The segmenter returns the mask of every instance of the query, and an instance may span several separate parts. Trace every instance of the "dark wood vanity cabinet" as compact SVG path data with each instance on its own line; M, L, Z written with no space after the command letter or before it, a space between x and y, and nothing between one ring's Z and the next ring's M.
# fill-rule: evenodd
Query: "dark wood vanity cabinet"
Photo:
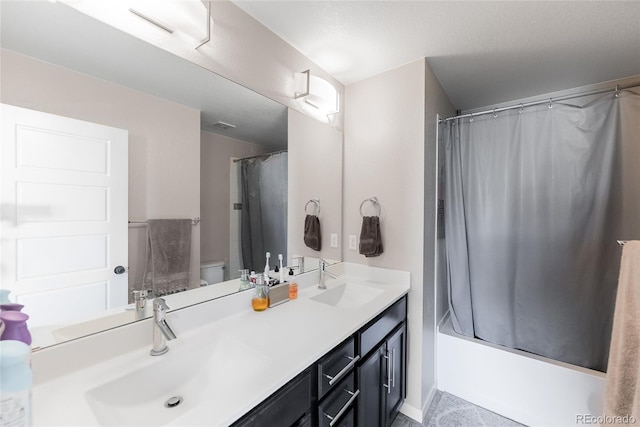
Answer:
M406 295L327 354L239 420L232 426L305 427L362 427L389 426L397 414L406 394L406 314L407 300Z
M406 395L406 300L404 297L358 333L360 336L361 352L364 356L358 366L357 370L358 384L360 392L357 421L359 426L373 427L382 426L389 427L397 415ZM377 342L369 339L373 334L381 339Z
M244 416L238 421L233 424L234 427L266 427L303 425L304 420L308 418L310 413L312 398L312 382L311 369L307 369L292 380Z

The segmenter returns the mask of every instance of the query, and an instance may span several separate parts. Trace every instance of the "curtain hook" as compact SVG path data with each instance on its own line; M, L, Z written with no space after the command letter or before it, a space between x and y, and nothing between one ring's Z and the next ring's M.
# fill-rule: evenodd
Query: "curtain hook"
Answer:
M519 114L522 114L524 110L524 104L521 103L520 105Z
M473 122L474 120L473 114L471 114L470 117L469 122Z
M497 118L497 116L496 109L493 109L493 117L496 118Z
M615 96L617 99L620 95L620 86L618 85L616 85L615 90Z
M551 97L549 100L549 103L548 108L551 109L553 108L552 99Z

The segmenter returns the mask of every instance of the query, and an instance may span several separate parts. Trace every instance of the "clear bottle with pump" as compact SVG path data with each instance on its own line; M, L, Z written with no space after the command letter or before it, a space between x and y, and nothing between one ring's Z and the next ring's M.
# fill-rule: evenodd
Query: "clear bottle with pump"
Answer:
M240 285L239 290L245 290L250 288L251 286L250 278L248 269L241 269L240 271L239 269L240 275Z
M263 311L267 308L269 304L268 287L266 284L262 275L258 275L256 278L254 293L252 300L252 307L254 311Z

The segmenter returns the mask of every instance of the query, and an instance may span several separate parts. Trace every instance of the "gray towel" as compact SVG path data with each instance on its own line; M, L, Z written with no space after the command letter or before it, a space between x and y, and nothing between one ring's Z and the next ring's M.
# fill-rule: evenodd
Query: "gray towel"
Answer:
M145 289L153 291L156 297L184 290L190 287L190 264L192 223L191 219L156 219L147 221L148 231L148 245L145 272L143 281Z
M378 256L383 253L383 249L382 242L379 217L377 216L364 216L363 219L360 238L359 252L367 257L373 257Z
M321 251L321 232L319 218L315 215L306 215L305 219L304 234L304 243L310 248L316 251Z

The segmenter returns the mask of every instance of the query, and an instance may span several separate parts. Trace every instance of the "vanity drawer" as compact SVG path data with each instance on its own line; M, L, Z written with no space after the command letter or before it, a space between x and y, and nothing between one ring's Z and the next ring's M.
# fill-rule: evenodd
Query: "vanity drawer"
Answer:
M310 371L308 369L279 390L241 419L232 425L235 427L259 427L288 426L297 425L304 420L305 415L310 408L311 404L311 378Z
M356 356L355 341L353 337L340 345L327 355L322 358L317 364L318 392L318 398L319 400L352 371L360 357Z
M318 422L320 427L335 427L339 426L350 427L355 425L355 406L360 391L356 388L354 371L350 371L352 372L332 390L318 408Z
M380 342L395 328L406 318L407 308L406 295L390 307L358 332L360 347L359 355L363 358L372 350L377 347Z

